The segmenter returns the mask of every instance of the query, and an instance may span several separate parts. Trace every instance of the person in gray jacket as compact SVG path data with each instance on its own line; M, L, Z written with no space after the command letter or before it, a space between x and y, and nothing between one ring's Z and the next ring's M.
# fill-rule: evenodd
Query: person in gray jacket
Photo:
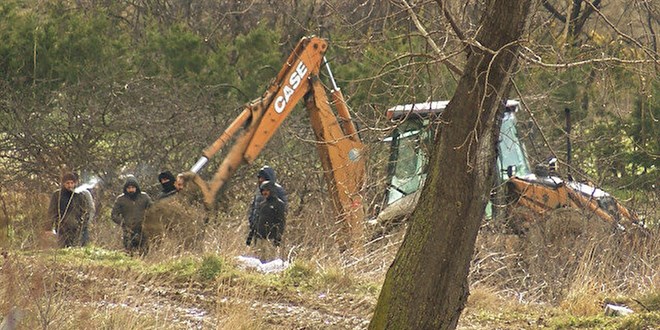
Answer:
M82 225L82 229L80 245L85 247L89 242L90 238L89 237L89 228L96 214L96 210L94 200L92 195L90 191L86 189L80 189L79 193L85 198L87 210L87 215L84 220Z
M146 193L142 192L136 178L130 175L126 181L123 188L123 193L116 198L111 214L112 221L120 225L122 229L123 246L131 254L137 251L141 254L147 253L147 243L142 234L142 226L145 216L145 212L152 204L152 200Z

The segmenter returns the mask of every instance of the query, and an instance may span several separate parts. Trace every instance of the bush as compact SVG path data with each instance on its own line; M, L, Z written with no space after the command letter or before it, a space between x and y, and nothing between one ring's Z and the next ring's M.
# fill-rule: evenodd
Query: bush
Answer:
M198 277L202 280L207 281L215 279L218 274L223 270L223 260L217 256L212 256L210 255L203 258L202 262L197 272Z

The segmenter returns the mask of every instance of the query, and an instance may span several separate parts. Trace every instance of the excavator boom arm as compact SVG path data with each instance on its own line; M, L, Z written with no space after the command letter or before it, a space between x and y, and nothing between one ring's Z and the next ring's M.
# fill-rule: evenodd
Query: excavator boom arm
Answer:
M206 207L213 210L217 193L231 177L235 170L242 165L254 161L285 119L299 102L304 99L317 141L316 145L321 161L334 208L344 230L344 235L339 240L341 248L350 248L356 237L362 237L362 222L364 214L360 192L363 185L365 170L365 162L362 156L364 149L351 118L343 96L337 87L324 57L328 45L326 40L315 37L308 37L301 40L289 56L276 77L262 96L248 104L241 113L220 136L217 140L204 150L202 156L185 176L197 184L201 189ZM211 180L207 183L197 175L207 161L229 143L230 139L236 139ZM331 94L332 103L328 99L325 88L319 80L320 68L326 65L334 88ZM337 114L333 112L331 105L335 107Z

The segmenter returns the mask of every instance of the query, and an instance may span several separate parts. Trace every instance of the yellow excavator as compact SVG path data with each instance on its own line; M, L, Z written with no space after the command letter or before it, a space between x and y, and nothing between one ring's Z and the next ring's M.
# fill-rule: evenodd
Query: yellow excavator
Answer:
M523 222L533 222L535 218L557 209L571 209L589 212L614 228L622 229L641 226L638 216L606 192L590 184L560 178L556 170L556 159L552 158L545 163L532 168L529 163L525 147L518 135L516 120L516 113L520 106L518 101L510 100L503 104L502 119L498 147L495 187L505 188L493 191L506 196L498 199L494 193L491 202L499 199L500 203L489 203L486 212L487 217L491 217L497 209L503 209L507 212L498 212L508 217L513 214L528 214L527 218ZM427 102L394 106L387 110L386 115L396 127L385 141L390 143L390 154L387 185L382 210L372 222L383 224L397 222L410 213L416 204L423 184L425 180L429 148L433 143L439 117L447 106L448 101ZM526 227L524 223L513 231ZM522 209L529 212L516 212Z
M362 237L364 216L361 191L364 183L365 165L364 148L350 114L344 98L335 81L325 56L329 44L325 39L317 37L305 37L300 40L262 96L248 103L239 115L212 144L205 149L199 159L184 176L200 187L206 207L213 210L218 191L229 181L235 171L242 165L252 163L274 134L283 121L300 101L304 101L317 142L316 146L322 165L334 209L343 230L338 240L341 249L351 248L356 246ZM232 144L210 181L203 180L197 173L207 164L208 160L229 144L231 140ZM332 87L332 91L327 91L320 79L321 68L326 69Z
M327 40L317 37L305 37L300 40L264 93L258 98L246 104L243 110L216 140L204 150L201 157L183 177L200 187L206 209L214 209L218 191L228 182L239 167L254 161L282 123L299 102L304 101L317 142L317 146L334 211L343 230L338 240L341 249L358 248L362 243L366 220L362 193L365 177L365 147L358 134L341 91L337 86L325 56L328 46ZM638 217L607 193L591 185L561 179L552 171L532 171L525 149L517 134L515 114L520 106L517 101L509 100L504 105L497 161L497 186L506 185L507 210L523 207L539 214L561 208L577 208L587 210L609 223L618 226L640 223ZM428 164L428 147L432 145L436 120L444 110L449 101L436 101L395 106L387 110L386 115L397 126L385 140L391 144L386 193L377 216L371 222L384 223L409 214L415 206L425 178ZM211 180L205 181L198 174L210 158L232 143ZM319 76L325 67L332 90L328 91ZM489 204L486 212L489 217L496 208ZM536 168L552 167L551 163Z

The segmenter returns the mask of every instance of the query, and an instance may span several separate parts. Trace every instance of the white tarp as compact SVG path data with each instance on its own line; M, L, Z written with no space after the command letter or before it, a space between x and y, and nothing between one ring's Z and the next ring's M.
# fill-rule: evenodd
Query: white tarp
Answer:
M238 256L236 259L240 265L247 269L248 268L252 268L262 273L276 273L281 272L285 270L289 267L289 261L284 261L279 258L265 263L262 263L258 258L242 256Z

